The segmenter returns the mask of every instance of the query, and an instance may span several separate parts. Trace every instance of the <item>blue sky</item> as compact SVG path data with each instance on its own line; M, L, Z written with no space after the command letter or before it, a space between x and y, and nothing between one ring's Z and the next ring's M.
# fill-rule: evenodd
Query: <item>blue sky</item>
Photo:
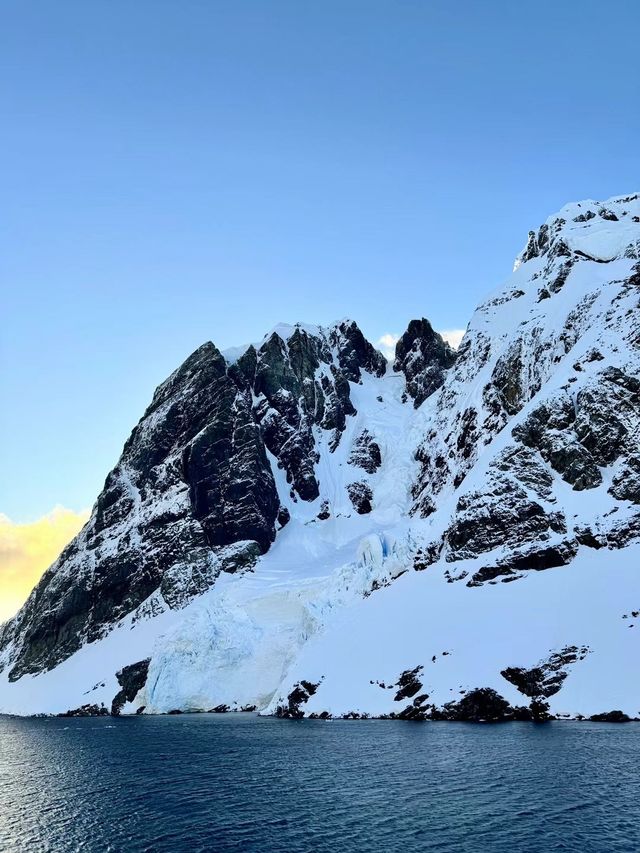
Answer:
M606 197L640 189L639 8L637 2L381 2L377 0L310 3L270 1L91 2L8 0L2 6L0 66L2 218L0 244L2 291L0 445L3 453L0 510L16 521L32 521L59 503L77 510L91 504L156 385L198 345L209 338L221 348L257 339L278 321L326 323L352 315L371 339L403 331L411 317L425 315L440 329L463 327L480 298L507 276L529 230L570 199Z

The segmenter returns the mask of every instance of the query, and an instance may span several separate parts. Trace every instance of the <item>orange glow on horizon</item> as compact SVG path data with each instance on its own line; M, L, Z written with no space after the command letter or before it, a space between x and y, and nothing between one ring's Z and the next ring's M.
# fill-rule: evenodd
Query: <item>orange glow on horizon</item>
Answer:
M0 624L13 616L24 602L44 572L55 560L65 546L83 526L89 516L89 510L77 513L71 510L58 506L46 515L32 523L22 524L15 524L6 516L0 513Z

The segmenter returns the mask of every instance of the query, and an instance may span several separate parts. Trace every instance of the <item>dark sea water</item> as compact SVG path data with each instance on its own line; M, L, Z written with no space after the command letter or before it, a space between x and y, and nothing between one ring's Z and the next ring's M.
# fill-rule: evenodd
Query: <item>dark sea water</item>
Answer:
M5 851L247 851L251 853L297 853L301 851L434 851L487 853L564 851L608 853L640 851L640 724L623 725L576 723L482 725L385 721L285 721L245 715L185 715L164 717L56 719L0 719L0 850Z

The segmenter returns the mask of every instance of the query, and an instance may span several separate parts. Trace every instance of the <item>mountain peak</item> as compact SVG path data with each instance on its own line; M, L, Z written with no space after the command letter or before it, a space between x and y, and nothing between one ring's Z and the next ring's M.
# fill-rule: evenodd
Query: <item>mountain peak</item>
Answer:
M625 254L630 248L638 250L640 214L640 194L613 197L603 202L587 200L567 204L557 213L547 218L537 231L530 231L526 246L516 259L514 269L533 259L548 255L583 256L599 262L608 262Z
M533 232L513 276L477 308L456 354L424 318L413 319L398 342L393 371L351 319L327 327L282 323L258 343L224 358L211 342L200 347L161 386L106 480L87 525L44 576L21 611L0 630L0 711L19 713L110 707L124 713L254 707L277 716L382 716L406 719L462 719L467 705L453 696L495 696L510 718L532 718L543 695L553 714L599 715L614 707L634 716L640 704L637 676L637 566L640 546L640 210L637 196L568 205ZM118 673L137 674L124 706Z
M413 398L415 408L419 407L424 401L429 396L443 384L446 373L453 365L456 359L456 353L433 328L426 318L411 320L406 331L397 341L393 371L405 373L407 393Z

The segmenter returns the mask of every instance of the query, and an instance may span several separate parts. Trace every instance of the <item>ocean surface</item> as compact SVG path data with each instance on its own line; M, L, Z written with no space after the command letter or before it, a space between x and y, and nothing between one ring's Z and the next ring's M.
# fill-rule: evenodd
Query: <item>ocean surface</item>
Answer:
M487 725L385 721L285 721L242 714L130 718L32 719L0 718L0 851L171 851L241 851L251 853L440 851L450 853L545 853L551 851L614 853L640 850L640 724L553 723L539 726L526 723Z

